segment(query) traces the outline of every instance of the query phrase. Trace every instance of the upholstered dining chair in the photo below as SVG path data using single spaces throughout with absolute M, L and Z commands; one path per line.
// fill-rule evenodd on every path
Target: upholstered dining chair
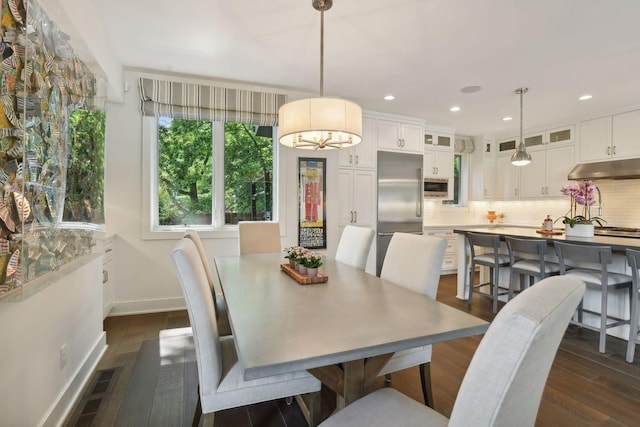
M 446 239 L 435 237 L 395 232 L 392 237 L 387 250 L 383 264 L 380 277 L 395 284 L 415 291 L 435 300 L 439 283 L 441 269 L 447 244 Z M 419 365 L 423 395 L 426 406 L 434 407 L 430 375 L 430 366 L 432 350 L 431 344 L 422 346 L 396 352 L 380 371 L 379 375 L 386 375 L 388 380 L 391 373 Z
M 639 302 L 640 272 L 640 250 L 627 249 L 626 252 L 628 261 L 632 274 L 632 293 L 630 301 L 630 324 L 628 344 L 626 357 L 626 361 L 633 364 L 636 345 L 640 342 L 640 336 L 638 335 L 640 311 Z
M 279 223 L 266 221 L 241 221 L 238 223 L 239 233 L 239 254 L 249 254 L 276 253 L 281 251 L 281 244 Z
M 223 336 L 232 334 L 228 317 L 226 303 L 224 299 L 224 296 L 217 274 L 214 275 L 211 269 L 203 243 L 198 233 L 194 230 L 187 230 L 184 237 L 188 238 L 193 241 L 197 249 L 205 270 L 207 279 L 214 299 L 215 305 L 214 304 L 218 326 L 219 335 Z
M 369 228 L 347 225 L 344 229 L 340 238 L 335 258 L 338 261 L 344 263 L 361 270 L 365 269 L 367 260 L 373 239 L 374 235 L 374 230 Z
M 516 426 L 521 427 L 534 426 L 546 380 L 558 347 L 570 319 L 584 294 L 585 284 L 575 277 L 554 276 L 545 279 L 522 292 L 503 307 L 491 324 L 475 353 L 462 382 L 449 419 L 391 388 L 382 388 L 355 402 L 326 420 L 320 427 L 379 427 L 396 425 L 430 427 L 436 426 L 465 427 Z
M 183 237 L 170 254 L 183 291 L 195 343 L 199 385 L 197 406 L 193 421 L 194 426 L 198 425 L 202 413 L 207 414 L 205 423 L 213 426 L 213 416 L 216 411 L 297 395 L 309 394 L 310 424 L 315 425 L 319 416 L 321 382 L 305 371 L 301 371 L 252 380 L 244 380 L 242 370 L 235 349 L 233 336 L 219 336 L 213 301 L 205 271 L 196 247 L 192 240 Z
M 599 353 L 605 353 L 606 345 L 607 329 L 630 323 L 630 319 L 622 319 L 608 315 L 608 297 L 610 290 L 627 288 L 631 299 L 632 285 L 632 277 L 627 275 L 608 271 L 608 267 L 612 262 L 612 247 L 601 245 L 591 246 L 555 241 L 554 243 L 560 266 L 560 274 L 576 277 L 584 282 L 588 288 L 600 291 L 600 311 L 585 308 L 582 302 L 578 307 L 578 319 L 571 322 L 579 326 L 599 332 Z M 599 328 L 584 322 L 583 317 L 584 312 L 600 316 Z

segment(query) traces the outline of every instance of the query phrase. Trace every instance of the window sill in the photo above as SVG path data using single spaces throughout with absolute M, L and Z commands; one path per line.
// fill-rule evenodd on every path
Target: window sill
M 144 230 L 142 232 L 141 240 L 177 240 L 183 237 L 187 230 L 192 230 L 197 231 L 200 237 L 206 239 L 229 239 L 238 237 L 238 229 L 237 225 L 231 225 L 227 226 L 215 228 L 213 227 L 191 226 L 168 229 Z

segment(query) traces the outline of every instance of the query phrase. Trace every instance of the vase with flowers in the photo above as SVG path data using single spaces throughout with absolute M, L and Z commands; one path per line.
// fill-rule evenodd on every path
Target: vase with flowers
M 574 184 L 567 185 L 561 189 L 561 193 L 570 197 L 570 210 L 563 216 L 557 219 L 556 222 L 560 220 L 565 224 L 565 235 L 577 237 L 593 237 L 594 233 L 594 222 L 601 226 L 606 221 L 602 218 L 595 216 L 591 216 L 590 207 L 596 203 L 596 188 L 591 180 L 585 180 Z
M 295 268 L 297 253 L 298 246 L 292 246 L 288 247 L 285 247 L 283 251 L 285 254 L 284 258 L 288 259 L 290 267 Z
M 316 277 L 317 275 L 318 269 L 323 263 L 321 254 L 311 251 L 307 250 L 304 254 L 300 259 L 300 263 L 307 269 L 307 274 L 311 277 Z

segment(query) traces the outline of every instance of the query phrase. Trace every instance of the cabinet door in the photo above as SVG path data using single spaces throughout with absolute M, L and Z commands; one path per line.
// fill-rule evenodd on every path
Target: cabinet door
M 352 202 L 353 198 L 353 175 L 354 171 L 351 169 L 346 169 L 340 168 L 339 171 L 338 185 L 339 191 L 338 190 L 339 198 L 339 226 L 342 226 L 353 223 L 355 215 Z
M 453 178 L 453 158 L 454 156 L 452 151 L 435 151 L 435 162 L 436 173 L 439 178 Z
M 402 125 L 402 146 L 403 150 L 412 152 L 421 153 L 423 148 L 424 139 L 423 126 L 412 124 L 406 124 L 406 123 Z
M 580 162 L 590 162 L 609 159 L 610 155 L 612 132 L 612 118 L 610 116 L 581 122 L 580 129 Z
M 483 197 L 486 199 L 492 199 L 495 197 L 496 179 L 496 173 L 495 158 L 491 156 L 485 155 L 483 161 Z
M 547 159 L 546 163 L 547 173 L 546 196 L 551 198 L 556 197 L 567 197 L 560 194 L 560 189 L 567 185 L 571 182 L 567 178 L 568 174 L 574 166 L 575 152 L 575 148 L 572 144 L 567 146 L 555 147 L 547 150 Z
M 423 156 L 423 177 L 433 177 L 437 176 L 436 172 L 435 153 L 433 149 L 425 149 Z
M 611 152 L 613 158 L 623 158 L 636 157 L 640 156 L 640 144 L 637 142 L 640 138 L 640 110 L 614 115 L 612 119 L 612 145 Z
M 519 198 L 540 198 L 545 197 L 546 178 L 545 149 L 540 149 L 536 150 L 527 150 L 533 159 L 527 166 L 516 167 L 520 169 L 520 185 Z
M 505 155 L 496 157 L 496 197 L 508 200 L 513 199 L 518 197 L 519 174 L 518 167 L 511 164 L 511 155 Z
M 357 145 L 354 149 L 354 166 L 361 168 L 376 168 L 376 138 L 377 134 L 376 129 L 376 120 L 369 118 L 363 118 L 363 140 L 361 144 Z
M 340 149 L 339 152 L 339 167 L 352 167 L 354 164 L 354 149 L 348 149 L 344 148 L 346 149 Z M 365 144 L 364 139 L 363 141 L 360 145 Z
M 377 120 L 377 136 L 378 148 L 383 149 L 400 150 L 401 148 L 400 142 L 401 136 L 401 124 L 397 122 L 382 120 Z
M 354 170 L 352 195 L 353 203 L 353 209 L 355 212 L 355 223 L 360 226 L 368 226 L 373 227 L 375 220 L 375 216 L 376 172 L 372 170 Z

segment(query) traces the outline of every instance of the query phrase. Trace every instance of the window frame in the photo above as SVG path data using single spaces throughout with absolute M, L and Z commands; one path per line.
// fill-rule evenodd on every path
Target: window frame
M 237 238 L 238 226 L 231 224 L 223 224 L 225 216 L 224 211 L 224 141 L 218 142 L 215 135 L 224 135 L 224 122 L 213 122 L 213 178 L 212 225 L 185 225 L 160 226 L 158 219 L 158 193 L 157 189 L 158 173 L 158 117 L 152 117 L 142 116 L 142 193 L 141 236 L 143 240 L 177 239 L 183 236 L 186 230 L 196 230 L 202 238 Z M 273 220 L 280 223 L 280 229 L 284 231 L 284 208 L 280 190 L 280 177 L 285 171 L 283 165 L 280 161 L 280 147 L 278 143 L 277 127 L 273 129 Z

